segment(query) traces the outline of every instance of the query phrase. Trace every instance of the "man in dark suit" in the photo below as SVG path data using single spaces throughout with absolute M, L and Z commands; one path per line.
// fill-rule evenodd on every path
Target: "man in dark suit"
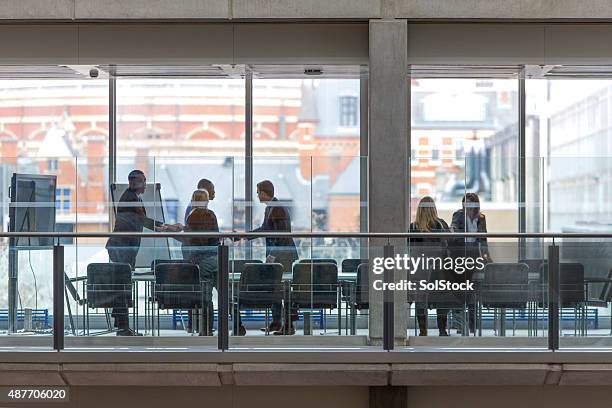
M 197 190 L 207 190 L 209 198 L 208 201 L 214 200 L 215 196 L 215 188 L 214 183 L 208 179 L 204 178 L 197 183 Z M 187 223 L 187 219 L 192 209 L 191 201 L 187 206 L 185 212 L 184 218 L 185 226 Z
M 134 170 L 128 174 L 129 187 L 123 192 L 119 200 L 113 232 L 142 232 L 144 228 L 159 231 L 180 231 L 180 224 L 172 225 L 166 225 L 147 217 L 146 210 L 140 197 L 146 188 L 146 178 L 143 172 L 139 170 Z M 128 263 L 134 269 L 138 252 L 140 247 L 141 238 L 137 236 L 112 236 L 107 242 L 106 246 L 111 262 L 118 263 Z M 128 311 L 127 307 L 115 307 L 112 312 L 118 336 L 131 336 L 135 334 L 129 327 Z
M 257 195 L 259 200 L 266 205 L 262 226 L 252 231 L 254 232 L 291 232 L 291 220 L 289 211 L 286 207 L 282 206 L 274 194 L 274 186 L 269 180 L 265 180 L 257 184 Z M 266 237 L 266 261 L 282 264 L 285 271 L 291 272 L 293 263 L 299 258 L 293 238 L 289 237 L 285 238 L 270 237 Z M 292 322 L 298 319 L 296 311 L 291 308 L 290 317 L 291 322 L 285 322 L 282 326 L 281 321 L 282 304 L 278 303 L 272 309 L 272 321 L 268 329 L 269 331 L 273 331 L 275 335 L 289 334 L 290 335 L 294 334 L 295 330 Z
M 451 228 L 452 232 L 471 233 L 487 233 L 486 216 L 480 212 L 480 204 L 478 195 L 475 193 L 466 193 L 462 199 L 462 208 L 454 213 L 452 217 Z M 451 251 L 454 257 L 484 258 L 485 262 L 491 262 L 491 259 L 488 248 L 487 238 L 483 237 L 473 238 L 469 237 L 456 239 L 451 246 Z M 469 333 L 475 333 L 475 308 L 473 303 L 468 296 L 467 301 L 468 305 Z M 459 326 L 463 324 L 463 314 L 461 310 L 453 310 L 452 312 Z M 472 275 L 471 271 L 466 273 L 462 278 L 471 281 Z

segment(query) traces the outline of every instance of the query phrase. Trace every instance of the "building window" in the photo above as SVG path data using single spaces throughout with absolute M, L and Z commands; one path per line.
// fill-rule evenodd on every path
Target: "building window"
M 71 207 L 71 188 L 56 188 L 56 210 L 60 212 L 65 213 L 69 212 Z
M 437 161 L 440 160 L 440 153 L 439 149 L 435 148 L 433 148 L 432 151 L 432 159 L 433 161 Z
M 48 166 L 47 167 L 48 171 L 57 171 L 58 169 L 58 160 L 56 159 L 49 159 L 47 163 Z
M 356 127 L 358 123 L 358 97 L 354 96 L 342 96 L 339 98 L 340 118 L 340 126 L 345 127 Z

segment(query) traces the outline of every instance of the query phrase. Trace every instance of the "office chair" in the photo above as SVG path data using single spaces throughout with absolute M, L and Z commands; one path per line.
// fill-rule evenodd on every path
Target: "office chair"
M 338 324 L 339 334 L 341 334 L 341 308 L 339 307 L 338 274 L 337 265 L 333 263 L 314 262 L 316 263 L 298 263 L 293 265 L 293 277 L 291 285 L 290 297 L 290 301 L 299 308 L 310 309 L 323 309 L 323 317 L 322 328 L 326 334 L 326 309 L 338 309 Z M 309 314 L 305 314 L 304 321 L 305 328 L 304 331 L 306 335 L 309 330 Z
M 513 309 L 513 334 L 516 330 L 515 310 L 525 310 L 528 306 L 530 298 L 529 281 L 529 269 L 528 265 L 520 263 L 490 263 L 485 265 L 483 280 L 480 286 L 479 297 L 479 309 L 480 323 L 482 320 L 482 308 L 494 309 L 494 323 L 500 316 L 500 328 L 505 325 L 505 309 Z
M 584 278 L 584 266 L 580 263 L 560 262 L 559 267 L 559 307 L 561 315 L 560 319 L 562 323 L 563 309 L 573 309 L 574 313 L 574 336 L 577 332 L 579 322 L 582 331 L 586 316 L 586 300 Z M 541 267 L 544 290 L 548 291 L 548 264 L 544 263 Z M 564 331 L 560 323 L 560 331 Z
M 337 265 L 337 261 L 335 259 L 329 258 L 305 258 L 299 260 L 298 263 L 332 263 Z
M 208 308 L 204 309 L 204 305 L 212 301 L 212 292 L 210 282 L 200 281 L 200 275 L 198 266 L 188 262 L 180 263 L 161 263 L 156 266 L 155 273 L 155 281 L 153 291 L 153 297 L 157 304 L 159 310 L 178 309 L 194 309 L 200 320 L 199 329 L 200 334 L 209 336 L 212 335 L 211 328 L 214 316 Z M 159 319 L 159 311 L 157 316 L 158 336 L 160 328 Z
M 93 309 L 104 308 L 108 330 L 96 333 L 101 334 L 109 333 L 114 331 L 110 318 L 109 309 L 116 308 L 129 308 L 133 306 L 132 289 L 132 274 L 131 265 L 124 263 L 92 263 L 87 266 L 86 301 L 86 326 L 87 334 L 90 335 L 89 313 L 89 309 Z
M 346 331 L 350 328 L 351 334 L 354 334 L 353 323 L 355 323 L 355 319 L 354 312 L 355 312 L 353 294 L 356 290 L 356 279 L 342 279 L 339 281 L 341 296 L 341 301 L 345 302 L 346 306 L 346 314 L 345 312 L 346 319 L 351 319 L 351 322 L 346 324 Z M 357 275 L 359 265 L 369 262 L 367 259 L 348 258 L 343 260 L 341 264 L 341 270 L 343 274 L 354 273 Z
M 240 320 L 240 310 L 244 308 L 255 309 L 265 309 L 265 319 L 266 335 L 269 334 L 267 330 L 269 326 L 269 312 L 273 305 L 282 303 L 284 296 L 282 277 L 284 268 L 282 264 L 278 263 L 260 263 L 247 263 L 243 264 L 244 268 L 240 276 L 240 279 L 236 293 L 233 299 L 233 307 L 235 319 L 234 330 L 234 335 L 238 334 L 238 328 Z

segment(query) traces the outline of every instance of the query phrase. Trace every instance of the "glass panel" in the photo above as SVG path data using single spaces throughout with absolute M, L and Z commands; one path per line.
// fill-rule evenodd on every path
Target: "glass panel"
M 279 262 L 264 262 L 260 259 L 245 259 L 235 246 L 230 253 L 230 278 L 232 286 L 231 297 L 234 332 L 230 340 L 230 347 L 234 349 L 247 349 L 251 347 L 273 348 L 277 347 L 332 348 L 361 347 L 368 345 L 368 334 L 374 339 L 371 345 L 379 344 L 382 339 L 382 291 L 372 295 L 372 279 L 381 280 L 380 275 L 371 273 L 368 260 L 383 256 L 382 247 L 369 246 L 370 253 L 362 258 L 345 258 L 337 265 L 335 259 L 300 260 L 294 263 L 290 272 Z M 282 325 L 274 325 L 274 316 L 280 316 L 277 321 L 285 319 L 292 321 L 293 329 L 283 330 Z M 330 341 L 326 336 L 339 335 L 346 336 L 341 341 Z M 291 337 L 277 336 L 273 334 L 295 334 Z M 372 309 L 376 314 L 376 318 L 369 317 Z M 376 301 L 371 304 L 371 295 Z M 275 336 L 274 340 L 266 336 Z

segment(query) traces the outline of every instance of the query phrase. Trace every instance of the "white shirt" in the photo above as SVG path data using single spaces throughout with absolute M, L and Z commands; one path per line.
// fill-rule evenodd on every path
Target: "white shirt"
M 467 232 L 471 233 L 474 232 L 478 232 L 478 227 L 477 225 L 478 221 L 478 217 L 471 219 L 468 217 L 466 217 L 466 222 Z M 465 242 L 476 242 L 476 238 L 472 237 L 468 237 Z

